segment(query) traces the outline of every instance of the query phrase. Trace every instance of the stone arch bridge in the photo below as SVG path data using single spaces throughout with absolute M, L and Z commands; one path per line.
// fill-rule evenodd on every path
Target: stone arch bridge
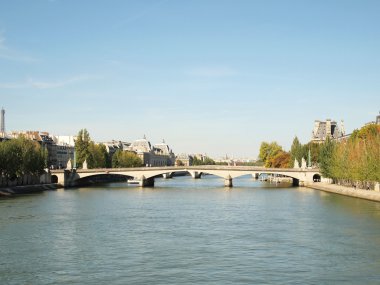
M 188 172 L 194 178 L 200 178 L 202 174 L 210 174 L 223 178 L 225 187 L 232 187 L 234 178 L 246 175 L 251 175 L 257 178 L 261 174 L 268 174 L 285 176 L 293 179 L 293 185 L 304 185 L 312 182 L 316 179 L 320 179 L 321 175 L 318 169 L 303 169 L 281 168 L 272 168 L 241 166 L 193 166 L 177 167 L 151 167 L 129 168 L 86 169 L 62 170 L 52 170 L 51 174 L 56 183 L 60 184 L 65 187 L 72 187 L 78 185 L 81 179 L 88 177 L 102 175 L 122 175 L 133 179 L 135 183 L 142 187 L 153 187 L 155 178 L 159 177 L 170 178 L 174 173 L 183 172 Z

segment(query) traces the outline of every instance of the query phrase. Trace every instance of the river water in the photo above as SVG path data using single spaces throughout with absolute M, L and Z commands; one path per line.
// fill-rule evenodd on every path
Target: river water
M 155 188 L 141 188 L 129 186 L 123 183 L 105 184 L 94 187 L 53 191 L 0 200 L 0 284 L 380 284 L 380 203 L 341 196 L 304 188 L 297 188 L 266 184 L 247 177 L 234 180 L 234 189 L 223 188 L 224 181 L 211 175 L 198 180 L 182 177 L 167 180 L 157 179 Z

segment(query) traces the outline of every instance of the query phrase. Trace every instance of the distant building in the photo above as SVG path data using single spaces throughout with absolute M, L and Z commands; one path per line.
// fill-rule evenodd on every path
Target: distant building
M 325 120 L 327 121 L 322 121 L 316 120 L 314 124 L 314 128 L 312 134 L 312 140 L 310 141 L 317 143 L 323 143 L 328 137 L 332 139 L 338 139 L 345 136 L 345 132 L 343 122 L 342 120 L 339 128 L 337 122 L 330 119 Z
M 202 162 L 204 162 L 207 156 L 208 155 L 200 154 L 199 153 L 197 154 L 192 155 L 193 157 L 194 158 Z
M 52 138 L 49 134 L 48 132 L 41 132 L 39 135 L 41 139 L 39 142 L 43 148 L 46 148 L 48 153 L 47 166 L 50 168 L 57 168 L 58 166 L 57 153 L 57 146 Z
M 52 169 L 59 169 L 66 168 L 68 161 L 70 160 L 74 163 L 75 141 L 76 137 L 72 136 L 55 136 L 51 135 L 47 132 L 33 131 L 12 131 L 9 135 L 10 138 L 17 138 L 21 136 L 34 141 L 38 142 L 42 147 L 46 149 L 48 154 L 47 162 L 47 166 Z
M 68 167 L 67 166 L 68 161 L 71 160 L 72 166 L 74 162 L 75 150 L 75 144 L 76 136 L 52 136 L 54 142 L 55 142 L 56 146 L 57 164 L 51 167 L 60 169 Z
M 193 157 L 190 155 L 186 154 L 182 153 L 184 154 L 179 154 L 176 158 L 176 163 L 174 163 L 178 166 L 192 166 L 193 161 Z
M 175 163 L 175 156 L 172 150 L 173 149 L 170 149 L 169 145 L 165 143 L 164 139 L 162 142 L 163 143 L 156 144 L 153 146 L 153 150 L 155 154 L 156 155 L 165 156 L 167 157 L 167 161 L 166 165 L 169 166 L 173 166 Z
M 112 157 L 114 153 L 118 150 L 126 150 L 131 144 L 132 143 L 119 141 L 113 140 L 109 142 L 107 142 L 99 143 L 105 145 L 106 149 L 109 154 L 110 157 Z
M 124 150 L 135 152 L 139 156 L 143 162 L 144 166 L 170 166 L 174 165 L 175 161 L 175 156 L 170 148 L 164 141 L 160 144 L 152 146 L 150 142 L 149 142 L 144 135 L 144 138 L 135 141 L 128 147 Z

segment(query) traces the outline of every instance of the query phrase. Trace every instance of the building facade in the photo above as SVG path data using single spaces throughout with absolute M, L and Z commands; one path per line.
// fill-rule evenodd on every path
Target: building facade
M 63 169 L 67 168 L 67 163 L 68 165 L 69 160 L 71 160 L 71 165 L 74 165 L 75 155 L 75 143 L 76 137 L 74 136 L 52 136 L 54 143 L 55 141 L 56 147 L 57 163 L 50 168 Z
M 326 121 L 322 121 L 316 120 L 314 124 L 314 128 L 312 134 L 312 139 L 311 141 L 315 143 L 322 143 L 328 138 L 334 139 L 338 139 L 345 136 L 345 133 L 343 121 L 342 120 L 339 128 L 338 125 L 336 121 L 332 121 L 331 119 L 327 119 Z
M 173 166 L 175 163 L 175 156 L 170 148 L 164 141 L 160 144 L 153 145 L 147 140 L 145 136 L 143 138 L 132 142 L 130 146 L 125 149 L 127 151 L 131 151 L 137 154 L 140 158 L 145 166 L 149 167 L 160 166 Z
M 183 153 L 184 154 L 179 154 L 176 158 L 176 166 L 192 166 L 193 162 L 193 157 L 190 155 Z

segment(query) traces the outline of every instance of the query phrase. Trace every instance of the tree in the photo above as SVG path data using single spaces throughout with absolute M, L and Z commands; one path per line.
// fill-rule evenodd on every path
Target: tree
M 0 142 L 0 174 L 8 179 L 13 180 L 24 175 L 37 175 L 42 174 L 46 165 L 46 159 L 47 155 L 46 150 L 41 147 L 38 143 L 27 139 L 23 137 L 18 138 L 3 142 Z
M 278 145 L 277 142 L 272 142 L 270 143 L 264 142 L 261 143 L 259 157 L 264 163 L 265 167 L 270 167 L 270 162 L 279 152 L 283 151 L 281 146 Z
M 91 141 L 88 148 L 89 152 L 87 159 L 88 167 L 89 168 L 106 168 L 107 166 L 108 154 L 106 148 L 104 144 L 95 144 L 95 143 Z
M 321 147 L 319 157 L 319 165 L 322 176 L 332 178 L 332 169 L 335 152 L 336 145 L 334 141 L 333 141 L 328 137 Z
M 369 124 L 359 129 L 361 130 L 354 130 L 350 137 L 350 141 L 363 140 L 369 139 L 375 137 L 379 135 L 380 131 L 380 125 L 376 124 Z
M 301 163 L 302 158 L 302 154 L 303 150 L 302 149 L 302 145 L 298 139 L 297 135 L 293 140 L 293 141 L 290 152 L 291 158 L 291 167 L 294 167 L 294 162 L 296 159 L 298 163 Z M 299 165 L 296 166 L 299 167 Z
M 290 153 L 280 150 L 277 154 L 270 158 L 267 164 L 268 164 L 268 167 L 277 168 L 289 168 L 291 164 L 291 157 Z
M 39 145 L 38 143 L 24 138 L 22 138 L 19 142 L 21 150 L 22 161 L 21 170 L 20 172 L 23 174 L 37 175 L 41 174 L 46 166 L 47 150 Z
M 206 156 L 203 162 L 203 165 L 214 165 L 216 164 L 214 160 L 207 156 Z
M 112 158 L 112 167 L 117 168 L 139 167 L 143 165 L 143 163 L 139 156 L 136 153 L 127 151 L 117 150 L 114 154 Z
M 214 160 L 207 156 L 206 155 L 202 161 L 202 159 L 198 159 L 195 155 L 193 158 L 192 165 L 196 166 L 199 165 L 214 165 L 216 164 Z
M 14 180 L 14 179 L 22 174 L 21 168 L 22 162 L 22 151 L 18 139 L 14 139 L 16 140 L 7 141 L 2 143 L 3 145 L 4 158 L 3 163 L 4 167 L 3 171 L 3 175 L 8 179 Z
M 195 166 L 202 165 L 202 160 L 198 159 L 195 155 L 193 158 L 192 165 Z
M 83 162 L 89 157 L 90 151 L 89 149 L 90 145 L 90 140 L 91 142 L 90 136 L 87 130 L 85 129 L 81 129 L 78 133 L 77 138 L 75 142 L 75 148 L 77 164 L 78 166 L 82 166 Z
M 309 142 L 309 143 L 305 145 L 305 149 L 304 152 L 306 151 L 308 155 L 308 153 L 310 149 L 311 160 L 311 164 L 313 165 L 317 165 L 319 160 L 319 155 L 321 146 L 322 145 L 314 142 Z

